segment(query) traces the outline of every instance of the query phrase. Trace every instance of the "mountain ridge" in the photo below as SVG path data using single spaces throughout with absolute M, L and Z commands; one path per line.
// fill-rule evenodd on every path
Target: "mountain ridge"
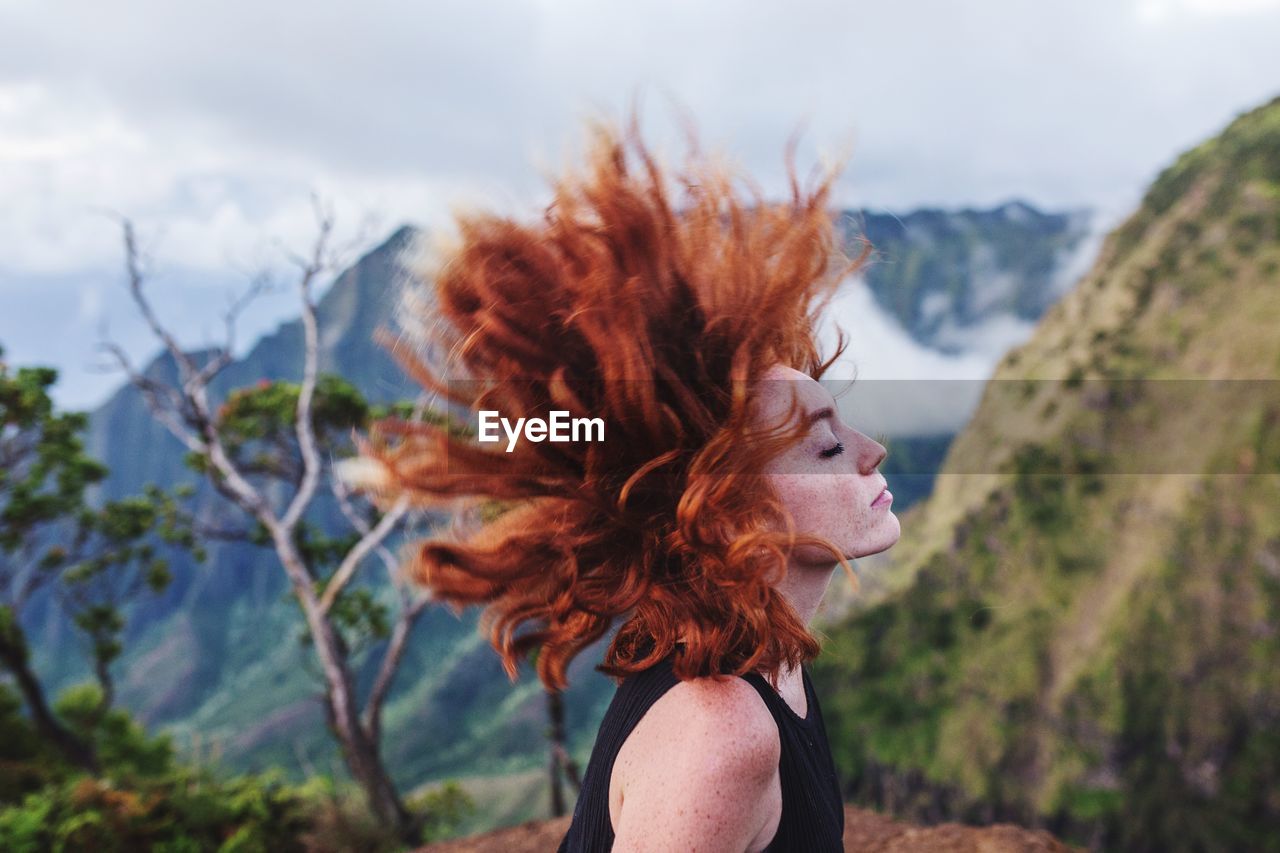
M 1280 292 L 1280 98 L 1238 116 L 1222 133 L 1183 154 L 1156 179 L 1138 210 L 1106 238 L 1095 267 L 1041 318 L 1031 338 L 1001 359 L 970 422 L 949 447 L 931 496 L 901 517 L 904 535 L 887 560 L 888 593 L 830 629 L 818 676 L 831 699 L 835 747 L 855 801 L 918 818 L 1010 819 L 1105 849 L 1206 849 L 1228 837 L 1273 850 L 1280 806 L 1262 793 L 1280 777 L 1280 754 L 1267 731 L 1280 716 L 1280 691 L 1258 680 L 1280 657 L 1275 625 L 1280 624 L 1280 521 L 1267 508 L 1280 505 Z

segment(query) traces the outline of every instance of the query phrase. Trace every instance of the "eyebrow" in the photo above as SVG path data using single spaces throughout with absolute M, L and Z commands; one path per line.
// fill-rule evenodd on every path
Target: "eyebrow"
M 834 410 L 830 407 L 825 407 L 809 413 L 806 418 L 807 424 L 811 426 L 821 420 L 834 418 Z

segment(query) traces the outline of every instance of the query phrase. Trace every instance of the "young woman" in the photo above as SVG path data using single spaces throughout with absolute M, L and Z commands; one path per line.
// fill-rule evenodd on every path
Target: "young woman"
M 843 332 L 831 357 L 819 357 L 814 325 L 839 281 L 865 260 L 842 257 L 827 206 L 835 172 L 802 190 L 788 156 L 791 196 L 786 204 L 765 204 L 758 189 L 742 198 L 731 171 L 697 156 L 674 178 L 682 198 L 672 201 L 671 178 L 640 140 L 634 117 L 624 134 L 597 123 L 585 172 L 560 178 L 543 220 L 527 224 L 492 215 L 459 215 L 457 239 L 425 259 L 418 272 L 431 298 L 406 303 L 412 325 L 431 330 L 425 339 L 384 339 L 420 384 L 472 412 L 491 411 L 512 424 L 558 410 L 603 421 L 603 440 L 553 441 L 527 433 L 494 445 L 446 424 L 387 419 L 361 445 L 385 496 L 407 493 L 422 503 L 452 502 L 458 524 L 449 533 L 415 544 L 407 569 L 442 601 L 486 604 L 484 624 L 510 675 L 535 650 L 537 673 L 550 690 L 563 689 L 570 660 L 612 632 L 600 669 L 620 680 L 588 765 L 563 851 L 820 851 L 841 849 L 843 808 L 820 711 L 804 666 L 820 649 L 808 626 L 837 564 L 854 577 L 848 560 L 890 548 L 900 533 L 879 466 L 886 448 L 844 423 L 820 378 L 845 348 Z

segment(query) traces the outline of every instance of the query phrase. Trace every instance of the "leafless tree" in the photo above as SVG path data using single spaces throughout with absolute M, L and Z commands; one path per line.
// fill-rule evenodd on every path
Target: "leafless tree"
M 362 513 L 320 450 L 313 406 L 317 388 L 319 347 L 316 306 L 313 291 L 319 277 L 339 271 L 344 251 L 332 248 L 334 216 L 318 199 L 313 199 L 319 231 L 307 254 L 287 253 L 295 274 L 304 336 L 302 379 L 293 416 L 297 457 L 280 480 L 292 487 L 285 497 L 254 484 L 252 473 L 228 446 L 209 396 L 209 384 L 231 362 L 237 316 L 264 288 L 261 278 L 225 312 L 226 341 L 201 365 L 185 351 L 157 317 L 144 291 L 145 277 L 133 223 L 122 215 L 127 284 L 133 301 L 149 328 L 178 366 L 179 380 L 173 386 L 141 374 L 118 345 L 107 340 L 101 344 L 140 392 L 152 415 L 197 458 L 216 492 L 258 524 L 300 608 L 323 679 L 325 715 L 351 775 L 362 788 L 375 815 L 396 828 L 406 843 L 416 842 L 420 816 L 411 815 L 388 773 L 380 751 L 382 711 L 414 626 L 430 599 L 399 579 L 398 561 L 386 545 L 387 538 L 405 522 L 409 507 L 404 497 L 379 514 Z M 352 651 L 338 627 L 337 606 L 359 572 L 364 571 L 375 556 L 384 564 L 398 593 L 398 606 L 370 693 L 362 703 L 357 693 Z M 332 572 L 322 573 L 298 543 L 299 527 L 325 482 L 354 531 L 353 543 Z M 202 530 L 206 535 L 223 538 L 245 537 L 248 531 Z M 412 416 L 421 417 L 425 404 L 420 397 Z

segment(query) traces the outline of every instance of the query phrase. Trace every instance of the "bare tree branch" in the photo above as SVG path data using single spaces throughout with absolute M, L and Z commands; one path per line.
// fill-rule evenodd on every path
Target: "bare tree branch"
M 188 354 L 182 349 L 169 331 L 160 323 L 147 299 L 143 296 L 142 289 L 144 278 L 140 254 L 132 221 L 126 217 L 117 215 L 122 227 L 126 254 L 126 267 L 129 291 L 140 312 L 155 336 L 160 340 L 178 365 L 184 386 L 188 384 L 196 373 L 196 369 Z
M 332 492 L 342 512 L 356 530 L 363 535 L 369 534 L 371 530 L 371 525 L 357 513 L 352 503 L 350 490 L 340 477 L 334 476 L 330 478 Z M 376 547 L 379 554 L 387 568 L 393 586 L 400 586 L 397 561 L 383 543 L 379 542 Z
M 366 532 L 352 549 L 348 552 L 328 583 L 320 602 L 321 612 L 327 612 L 356 571 L 361 561 L 386 538 L 399 523 L 409 506 L 408 495 L 402 495 L 396 502 L 379 520 L 378 524 Z
M 158 394 L 163 387 L 143 376 L 131 366 L 121 347 L 109 342 L 104 345 L 128 372 L 131 381 L 138 387 L 152 412 L 188 449 L 205 456 L 217 473 L 213 483 L 218 490 L 269 528 L 278 523 L 263 495 L 244 477 L 231 460 L 217 431 L 208 400 L 207 386 L 210 376 L 196 368 L 189 355 L 183 351 L 170 331 L 160 322 L 143 291 L 144 280 L 133 223 L 127 217 L 119 216 L 123 228 L 129 291 L 134 301 L 153 333 L 175 360 L 181 373 L 182 385 L 180 393 L 170 388 L 163 392 L 171 404 L 178 399 L 177 412 L 160 405 Z
M 296 431 L 304 465 L 302 482 L 281 520 L 281 525 L 287 530 L 292 530 L 313 498 L 319 482 L 321 465 L 311 414 L 318 369 L 318 327 L 311 287 L 315 278 L 325 267 L 327 245 L 333 226 L 332 213 L 324 208 L 314 195 L 313 200 L 319 224 L 319 236 L 315 242 L 311 258 L 302 263 L 299 288 L 303 310 L 302 319 L 304 330 L 304 373 L 297 406 Z
M 197 433 L 188 426 L 190 418 L 183 418 L 183 400 L 172 387 L 153 381 L 135 369 L 123 348 L 113 342 L 103 340 L 97 347 L 112 354 L 130 381 L 141 393 L 148 408 L 162 425 L 191 451 L 202 454 L 206 453 L 206 446 Z
M 362 722 L 372 741 L 378 742 L 381 732 L 381 713 L 407 647 L 407 642 L 418 619 L 432 598 L 422 591 L 410 591 L 404 583 L 399 571 L 399 563 L 379 538 L 376 548 L 386 567 L 390 583 L 399 591 L 400 610 L 362 716 Z M 331 487 L 341 510 L 355 528 L 367 537 L 373 532 L 368 522 L 355 511 L 348 488 L 341 478 L 331 476 Z M 427 406 L 427 396 L 423 393 L 417 400 L 411 416 L 413 420 L 421 420 Z M 408 501 L 402 497 L 387 514 L 401 515 L 408 510 Z
M 408 600 L 408 592 L 402 592 L 402 611 L 398 618 L 362 715 L 362 723 L 370 739 L 376 743 L 381 737 L 381 712 L 407 647 L 407 641 L 418 618 L 432 599 L 424 595 L 414 600 Z
M 271 281 L 268 274 L 262 273 L 252 279 L 249 288 L 238 298 L 232 301 L 223 318 L 226 331 L 225 341 L 217 356 L 209 360 L 200 371 L 196 378 L 197 385 L 208 385 L 217 374 L 233 361 L 235 340 L 235 324 L 241 312 L 259 296 L 270 289 Z

